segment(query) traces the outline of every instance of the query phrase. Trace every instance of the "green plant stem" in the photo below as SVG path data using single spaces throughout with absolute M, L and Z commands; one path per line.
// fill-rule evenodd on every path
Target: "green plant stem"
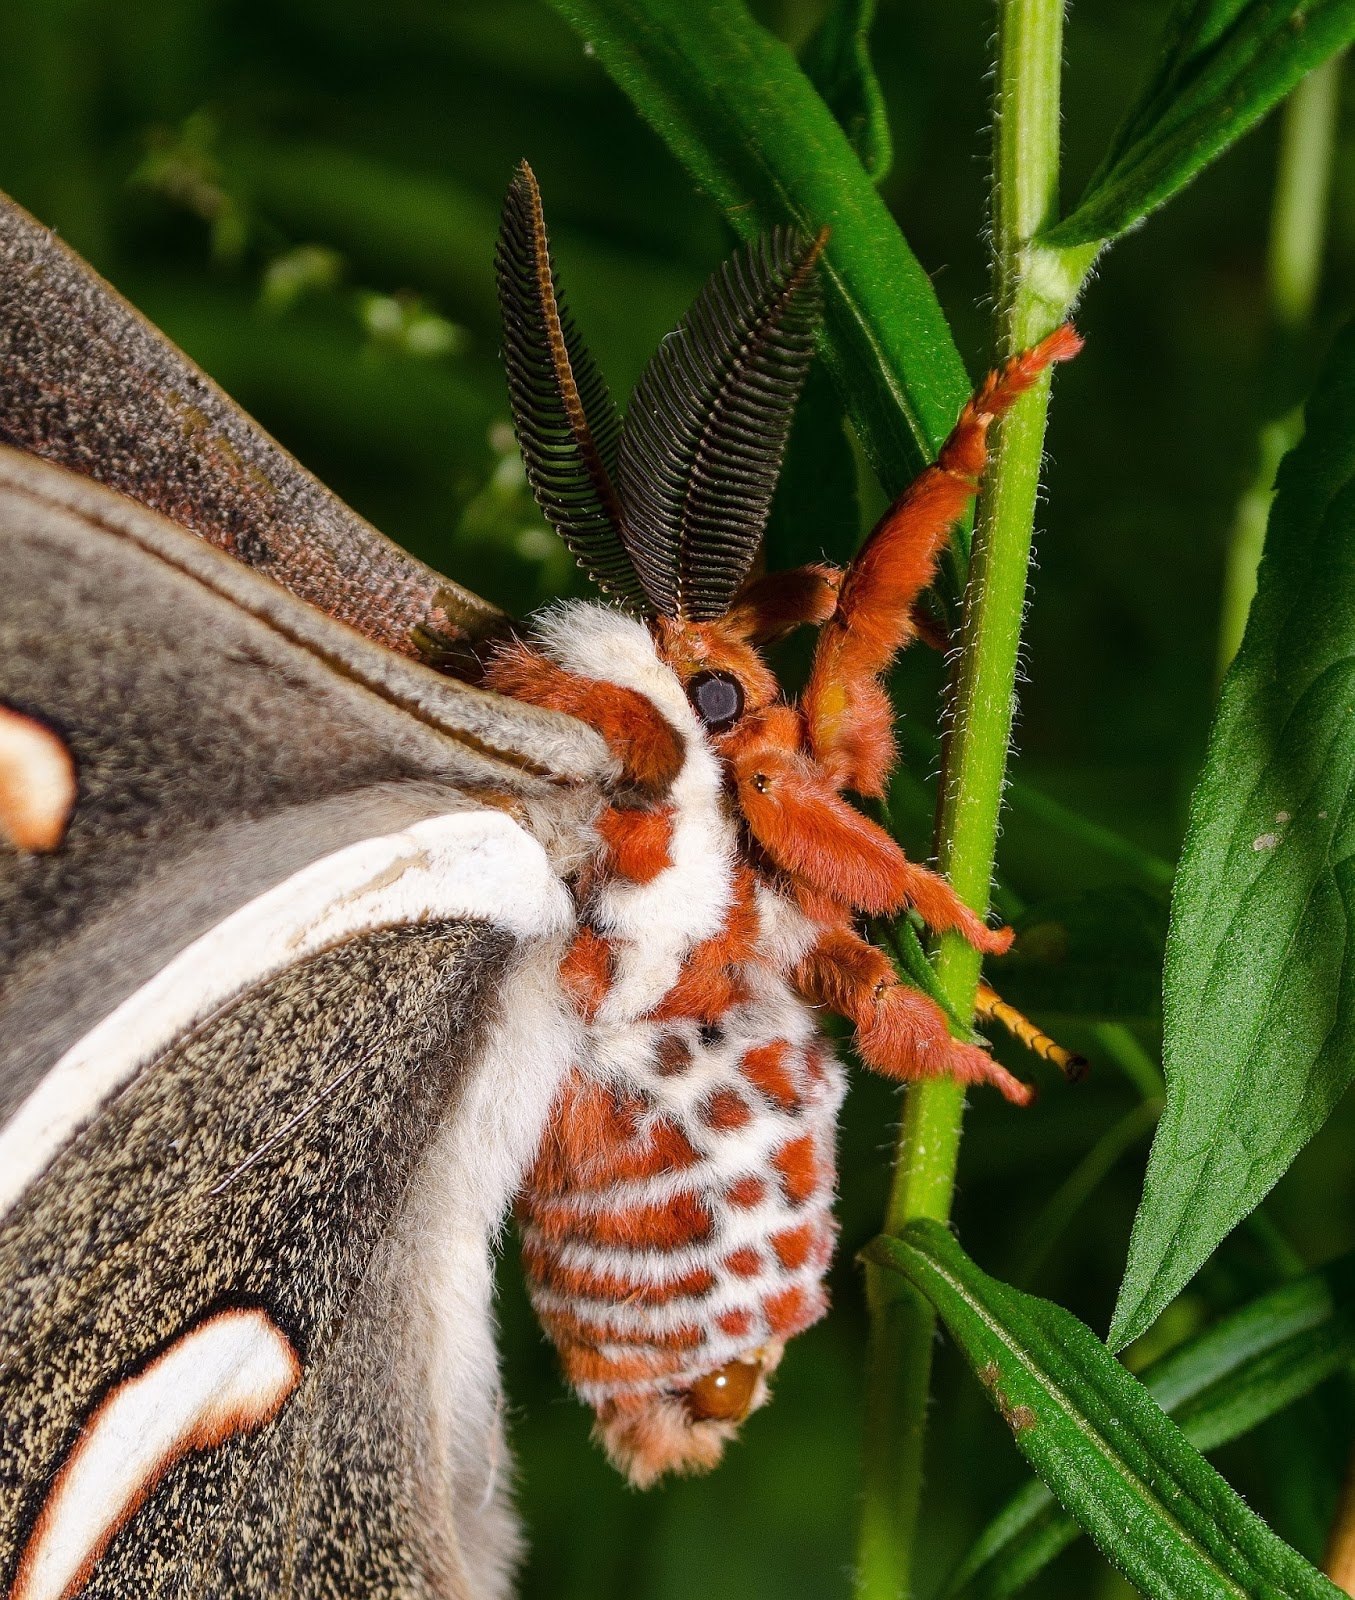
M 1339 53 L 1307 75 L 1291 95 L 1284 108 L 1267 255 L 1267 292 L 1276 348 L 1272 374 L 1284 388 L 1285 368 L 1310 324 L 1318 294 L 1326 233 L 1344 53 Z M 1301 408 L 1267 422 L 1260 431 L 1256 474 L 1238 502 L 1226 557 L 1219 631 L 1218 672 L 1221 678 L 1240 645 L 1256 584 L 1278 464 L 1303 434 Z
M 939 863 L 963 898 L 979 912 L 987 909 L 1013 710 L 1013 698 L 1048 399 L 1048 377 L 1016 404 L 996 437 L 974 544 L 938 821 Z M 994 214 L 1001 357 L 1013 355 L 1051 331 L 1064 311 L 1061 303 L 1051 316 L 1047 279 L 1031 271 L 1030 240 L 1056 216 L 1063 0 L 1000 0 Z M 857 1575 L 857 1600 L 894 1600 L 911 1592 L 935 1318 L 921 1297 L 878 1269 L 867 1268 L 867 1291 L 872 1320 L 868 1361 L 863 1504 Z M 884 1228 L 895 1235 L 915 1218 L 949 1218 L 965 1091 L 952 1080 L 937 1078 L 908 1091 Z M 936 955 L 937 976 L 952 1013 L 971 1019 L 980 958 L 963 940 L 947 936 Z

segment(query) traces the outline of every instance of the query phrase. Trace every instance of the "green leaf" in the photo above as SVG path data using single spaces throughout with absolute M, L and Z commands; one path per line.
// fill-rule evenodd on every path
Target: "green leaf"
M 1155 1020 L 1160 1009 L 1160 979 L 1167 913 L 1160 899 L 1131 886 L 1111 886 L 1036 904 L 1016 918 L 1017 939 L 1011 952 L 991 966 L 992 983 L 1018 1009 L 1098 1019 Z
M 1304 75 L 1355 38 L 1355 0 L 1179 0 L 1165 34 L 1159 68 L 1113 138 L 1110 149 L 1072 213 L 1042 236 L 1040 243 L 1057 249 L 1116 238 L 1176 193 L 1283 99 Z
M 1116 1349 L 1139 1335 L 1185 1284 L 1229 1231 L 1259 1202 L 1326 1119 L 1355 1074 L 1355 978 L 1349 958 L 1355 923 L 1355 405 L 1355 327 L 1342 337 L 1308 406 L 1308 434 L 1281 466 L 1258 586 L 1242 646 L 1224 684 L 1176 880 L 1164 981 L 1164 1063 L 1168 1100 L 1151 1155 L 1110 1340 Z
M 981 1272 L 940 1223 L 911 1223 L 900 1238 L 880 1237 L 865 1250 L 866 1259 L 899 1272 L 933 1303 L 1034 1469 L 1111 1562 L 1150 1600 L 1278 1600 L 1283 1597 L 1337 1600 L 1341 1592 L 1273 1533 L 1190 1444 L 1146 1390 L 1078 1319 L 1058 1306 L 1012 1289 Z
M 845 430 L 845 416 L 840 396 L 821 365 L 816 364 L 811 369 L 794 418 L 785 459 L 775 493 L 764 546 L 768 570 L 776 571 L 827 559 L 841 564 L 849 560 L 861 537 L 856 459 Z
M 969 381 L 928 276 L 908 247 L 846 135 L 787 47 L 754 21 L 740 0 L 551 0 L 744 239 L 780 222 L 792 222 L 811 233 L 826 225 L 831 231 L 823 262 L 827 303 L 826 344 L 830 368 L 873 468 L 890 497 L 899 493 L 942 443 L 969 391 Z
M 1162 1358 L 1139 1375 L 1143 1384 L 1196 1448 L 1206 1452 L 1234 1440 L 1280 1412 L 1355 1360 L 1355 1253 L 1322 1270 L 1267 1292 Z M 1034 1481 L 1020 1489 L 984 1529 L 946 1586 L 943 1600 L 968 1594 L 978 1600 L 1003 1600 L 1019 1591 L 1079 1535 L 1075 1520 L 1059 1508 L 1044 1485 Z
M 818 28 L 801 50 L 800 59 L 805 71 L 844 130 L 867 173 L 877 185 L 884 180 L 892 164 L 892 143 L 884 97 L 870 57 L 869 34 L 876 11 L 876 0 L 835 0 Z

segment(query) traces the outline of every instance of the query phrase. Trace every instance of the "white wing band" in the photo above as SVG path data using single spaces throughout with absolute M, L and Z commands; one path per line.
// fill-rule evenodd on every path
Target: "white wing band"
M 356 934 L 435 920 L 483 919 L 523 939 L 550 937 L 567 931 L 575 920 L 572 902 L 538 842 L 502 811 L 470 810 L 428 818 L 398 833 L 365 839 L 316 861 L 228 916 L 178 954 L 57 1061 L 0 1134 L 0 1216 L 98 1108 L 145 1064 L 239 993 Z
M 22 1557 L 8 1600 L 68 1600 L 85 1586 L 106 1547 L 170 1469 L 191 1451 L 210 1449 L 239 1434 L 252 1433 L 275 1416 L 300 1379 L 301 1369 L 291 1343 L 261 1309 L 220 1312 L 187 1333 L 138 1373 L 113 1389 L 85 1426 L 58 1475 Z

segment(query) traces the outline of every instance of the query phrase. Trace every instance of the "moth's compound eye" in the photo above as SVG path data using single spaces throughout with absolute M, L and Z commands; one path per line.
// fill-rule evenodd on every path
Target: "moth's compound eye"
M 696 1381 L 687 1393 L 686 1402 L 689 1414 L 696 1421 L 710 1420 L 736 1422 L 745 1419 L 752 1404 L 761 1370 L 760 1363 L 735 1360 Z
M 743 686 L 734 675 L 720 670 L 708 669 L 695 673 L 686 686 L 689 699 L 705 726 L 713 732 L 723 732 L 733 725 L 743 713 L 745 702 Z

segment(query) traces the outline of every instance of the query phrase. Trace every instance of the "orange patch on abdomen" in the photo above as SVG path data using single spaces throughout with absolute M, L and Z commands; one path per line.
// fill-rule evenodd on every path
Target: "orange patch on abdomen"
M 707 1238 L 713 1222 L 708 1208 L 691 1193 L 681 1193 L 666 1202 L 636 1205 L 623 1209 L 594 1211 L 550 1202 L 528 1203 L 528 1215 L 543 1234 L 558 1240 L 574 1240 L 591 1246 L 674 1251 Z
M 749 1049 L 744 1055 L 740 1064 L 740 1071 L 745 1078 L 781 1108 L 790 1111 L 799 1107 L 800 1100 L 790 1066 L 791 1046 L 783 1039 Z
M 548 1248 L 530 1240 L 523 1248 L 524 1267 L 533 1278 L 565 1297 L 647 1306 L 662 1306 L 677 1299 L 703 1296 L 713 1287 L 715 1280 L 709 1269 L 700 1268 L 669 1280 L 637 1281 L 619 1273 L 568 1265 Z
M 686 1352 L 663 1352 L 648 1349 L 612 1355 L 586 1345 L 567 1344 L 560 1346 L 561 1363 L 567 1379 L 575 1385 L 610 1385 L 665 1378 L 681 1372 L 691 1359 Z
M 608 875 L 615 874 L 637 883 L 648 883 L 672 865 L 671 848 L 673 825 L 673 810 L 668 805 L 649 809 L 619 809 L 611 806 L 602 812 L 596 824 L 607 854 L 603 866 Z
M 772 1162 L 780 1177 L 782 1189 L 791 1203 L 797 1205 L 805 1204 L 815 1193 L 825 1175 L 821 1172 L 812 1136 L 806 1135 L 783 1144 L 773 1155 Z
M 642 1180 L 685 1169 L 699 1161 L 700 1155 L 674 1120 L 654 1114 L 646 1097 L 588 1081 L 575 1073 L 562 1092 L 526 1187 L 528 1197 L 603 1192 L 619 1182 Z
M 760 1204 L 766 1196 L 766 1185 L 762 1179 L 749 1175 L 737 1180 L 725 1190 L 724 1197 L 729 1204 L 742 1209 L 750 1209 Z
M 812 1225 L 806 1224 L 774 1235 L 772 1246 L 781 1265 L 788 1270 L 795 1270 L 810 1260 L 819 1231 Z
M 593 1317 L 581 1311 L 565 1311 L 549 1308 L 540 1313 L 543 1325 L 558 1345 L 594 1348 L 604 1345 L 633 1346 L 664 1351 L 687 1351 L 699 1346 L 704 1336 L 700 1328 L 694 1325 L 684 1325 L 655 1331 L 627 1328 L 609 1320 L 605 1312 Z
M 746 1126 L 752 1119 L 752 1112 L 747 1103 L 734 1090 L 720 1089 L 710 1096 L 702 1105 L 701 1116 L 704 1123 L 713 1130 L 720 1132 L 736 1130 Z
M 744 1246 L 735 1250 L 725 1257 L 723 1264 L 726 1270 L 740 1277 L 756 1277 L 762 1270 L 762 1256 L 758 1250 L 750 1246 Z
M 825 1307 L 825 1299 L 821 1287 L 811 1295 L 797 1285 L 772 1296 L 765 1302 L 765 1311 L 770 1329 L 779 1338 L 788 1339 L 818 1319 Z

